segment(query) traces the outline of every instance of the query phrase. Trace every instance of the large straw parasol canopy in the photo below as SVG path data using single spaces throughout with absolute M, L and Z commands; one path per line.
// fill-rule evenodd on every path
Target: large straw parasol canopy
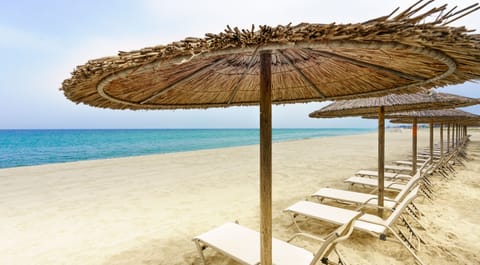
M 408 93 L 430 88 L 462 83 L 469 80 L 478 80 L 480 76 L 480 39 L 463 27 L 451 27 L 449 23 L 478 9 L 478 3 L 457 12 L 447 9 L 446 5 L 429 9 L 425 8 L 432 0 L 424 4 L 420 1 L 408 9 L 364 22 L 352 24 L 313 24 L 303 23 L 298 25 L 260 26 L 258 30 L 252 25 L 251 29 L 228 28 L 218 34 L 208 34 L 203 38 L 190 37 L 177 42 L 126 52 L 120 51 L 118 55 L 91 60 L 75 69 L 71 77 L 63 82 L 61 90 L 72 101 L 98 107 L 118 109 L 161 109 L 221 107 L 259 104 L 259 91 L 260 53 L 266 50 L 272 51 L 272 104 L 379 96 L 391 93 Z
M 351 116 L 373 115 L 377 115 L 379 107 L 384 107 L 384 112 L 387 113 L 407 111 L 411 110 L 438 109 L 443 109 L 457 107 L 463 107 L 478 104 L 480 103 L 478 99 L 471 98 L 447 93 L 437 93 L 433 91 L 429 93 L 422 93 L 395 95 L 396 94 L 380 97 L 364 98 L 348 100 L 338 100 L 320 109 L 309 114 L 310 117 L 315 118 L 331 118 Z

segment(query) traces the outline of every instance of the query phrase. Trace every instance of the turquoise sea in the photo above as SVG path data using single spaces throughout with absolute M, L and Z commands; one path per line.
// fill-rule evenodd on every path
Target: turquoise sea
M 153 154 L 177 152 L 259 144 L 259 129 L 96 129 L 94 130 L 0 130 L 0 168 L 3 168 L 63 162 Z M 273 129 L 272 137 L 274 142 L 320 137 L 357 134 L 371 132 L 375 129 L 354 129 Z

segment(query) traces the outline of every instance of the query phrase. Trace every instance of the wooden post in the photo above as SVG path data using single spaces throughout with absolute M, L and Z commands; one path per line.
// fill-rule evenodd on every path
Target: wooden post
M 464 138 L 463 127 L 462 125 L 459 125 L 460 135 L 460 142 L 463 142 Z
M 461 125 L 459 125 L 459 142 L 462 143 L 463 139 L 463 130 Z
M 452 124 L 452 151 L 455 147 L 455 124 Z
M 413 118 L 412 131 L 412 176 L 416 174 L 417 168 L 417 118 L 415 117 Z
M 454 125 L 456 126 L 456 147 L 458 147 L 459 141 L 459 125 L 458 124 Z
M 447 153 L 449 153 L 450 147 L 450 123 L 448 123 L 447 128 L 447 151 L 446 149 Z
M 460 142 L 464 142 L 463 141 L 465 138 L 465 133 L 463 131 L 463 127 L 464 126 L 460 125 Z
M 458 136 L 458 142 L 461 143 L 462 138 L 461 125 L 458 125 L 458 133 L 459 131 Z
M 461 132 L 461 126 L 459 125 L 457 125 L 458 129 L 458 142 L 460 145 L 461 141 L 461 137 L 462 139 Z
M 429 126 L 430 128 L 430 154 L 431 164 L 433 164 L 434 157 L 433 156 L 433 120 L 430 120 Z
M 385 111 L 383 106 L 379 108 L 378 123 L 378 207 L 379 205 L 378 212 L 378 216 L 383 218 L 384 195 L 384 164 L 385 156 L 384 158 L 385 146 L 385 132 L 384 117 Z
M 444 147 L 443 138 L 443 123 L 440 123 L 440 157 L 442 162 L 443 156 L 443 151 Z
M 260 216 L 261 263 L 263 265 L 272 265 L 272 133 L 271 98 L 272 94 L 271 71 L 271 51 L 261 51 L 260 54 L 260 137 L 260 207 L 261 211 Z
M 457 124 L 455 124 L 455 146 L 458 147 L 458 141 L 459 143 L 458 139 L 460 139 L 460 134 L 459 125 Z

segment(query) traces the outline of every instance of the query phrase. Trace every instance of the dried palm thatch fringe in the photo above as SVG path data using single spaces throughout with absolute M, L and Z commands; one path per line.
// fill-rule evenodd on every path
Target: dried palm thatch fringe
M 479 127 L 480 125 L 480 121 L 476 120 L 458 120 L 458 118 L 454 119 L 450 118 L 424 118 L 417 120 L 417 124 L 430 124 L 428 123 L 432 122 L 435 124 L 443 123 L 444 124 L 454 124 L 471 127 Z M 413 119 L 393 119 L 389 121 L 391 122 L 389 123 L 399 124 L 411 124 L 413 123 Z
M 384 107 L 385 113 L 419 110 L 449 109 L 457 107 L 463 107 L 480 104 L 480 100 L 446 93 L 437 93 L 433 91 L 429 93 L 404 94 L 400 95 L 394 94 L 381 97 L 365 98 L 346 100 L 338 100 L 320 109 L 309 114 L 310 117 L 315 118 L 329 118 L 353 116 L 370 115 L 368 114 L 377 115 L 379 107 Z
M 425 10 L 432 1 L 420 1 L 394 16 L 398 9 L 391 14 L 361 23 L 340 25 L 334 24 L 313 24 L 303 23 L 298 25 L 260 26 L 258 30 L 252 25 L 251 29 L 227 28 L 219 34 L 207 33 L 204 38 L 189 37 L 177 42 L 127 52 L 121 51 L 115 56 L 91 60 L 75 69 L 70 78 L 63 81 L 62 89 L 67 98 L 77 103 L 85 103 L 93 106 L 118 109 L 200 108 L 258 104 L 259 50 L 272 50 L 272 102 L 276 104 L 362 97 L 381 96 L 390 93 L 409 93 L 418 91 L 421 85 L 424 89 L 461 83 L 480 79 L 480 38 L 463 27 L 450 27 L 450 23 L 479 9 L 478 4 L 456 11 L 455 8 L 448 10 L 446 5 Z
M 413 123 L 413 118 L 417 118 L 417 123 L 429 123 L 430 121 L 439 122 L 445 122 L 449 121 L 457 123 L 466 122 L 480 122 L 480 116 L 472 113 L 456 109 L 447 109 L 443 110 L 431 110 L 413 111 L 394 113 L 386 114 L 385 117 L 387 119 L 392 119 L 396 121 L 400 121 L 403 123 Z M 363 116 L 362 118 L 372 119 L 376 119 L 378 117 L 375 115 L 369 115 L 367 116 Z

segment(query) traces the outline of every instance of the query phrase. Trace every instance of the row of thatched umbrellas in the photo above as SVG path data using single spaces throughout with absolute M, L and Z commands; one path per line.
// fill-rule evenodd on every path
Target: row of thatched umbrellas
M 444 117 L 452 119 L 458 116 L 465 117 L 466 114 L 451 110 L 440 112 L 434 110 L 468 106 L 480 103 L 478 100 L 470 98 L 444 93 L 437 93 L 433 92 L 430 94 L 422 93 L 402 95 L 389 95 L 382 97 L 369 98 L 363 99 L 343 100 L 337 101 L 320 109 L 308 115 L 313 118 L 327 118 L 357 116 L 373 117 L 378 119 L 378 206 L 378 215 L 383 216 L 384 196 L 385 135 L 385 117 L 399 119 L 413 119 L 412 134 L 412 154 L 413 158 L 412 165 L 412 173 L 416 172 L 417 159 L 417 118 L 429 118 L 429 120 L 438 119 Z M 428 112 L 421 110 L 432 110 Z M 433 148 L 431 154 L 433 158 Z
M 444 129 L 443 125 L 447 125 L 447 142 L 446 146 L 447 148 L 446 152 L 449 152 L 450 145 L 454 146 L 464 137 L 467 135 L 467 126 L 480 126 L 480 116 L 460 110 L 448 109 L 450 110 L 424 111 L 399 113 L 388 118 L 391 118 L 390 122 L 393 123 L 412 124 L 412 129 L 416 130 L 416 125 L 422 123 L 429 124 L 430 131 L 429 144 L 429 154 L 433 159 L 433 134 L 434 124 L 439 124 L 439 129 L 440 135 L 439 139 L 440 143 L 440 157 L 442 160 L 444 153 L 444 139 L 443 135 Z M 450 126 L 452 126 L 452 137 L 450 142 Z M 413 155 L 414 162 L 416 162 L 416 151 Z M 416 166 L 414 165 L 414 171 Z
M 430 123 L 430 156 L 433 160 L 433 123 L 437 122 L 441 124 L 450 122 L 457 123 L 459 118 L 464 122 L 480 122 L 480 116 L 459 110 L 454 110 L 450 108 L 463 107 L 480 104 L 480 100 L 450 94 L 434 92 L 430 94 L 419 93 L 406 95 L 391 95 L 373 98 L 346 100 L 340 100 L 311 113 L 309 116 L 313 118 L 329 118 L 359 116 L 378 119 L 378 215 L 383 217 L 385 158 L 385 118 L 394 119 L 398 123 L 412 123 L 412 175 L 416 172 L 417 162 L 417 123 Z M 443 155 L 443 126 L 440 131 L 441 152 Z
M 218 34 L 207 33 L 204 38 L 190 38 L 168 44 L 155 46 L 89 61 L 85 64 L 77 67 L 69 79 L 64 80 L 61 89 L 67 98 L 75 102 L 103 108 L 122 109 L 170 109 L 224 107 L 243 105 L 260 105 L 260 205 L 261 265 L 272 265 L 271 183 L 272 177 L 271 154 L 271 104 L 350 99 L 361 97 L 383 96 L 393 93 L 413 93 L 432 88 L 463 83 L 467 81 L 480 79 L 480 37 L 471 33 L 464 27 L 454 27 L 449 24 L 479 9 L 478 4 L 456 11 L 456 6 L 448 11 L 446 5 L 426 9 L 431 2 L 419 1 L 408 9 L 361 23 L 347 24 L 303 24 L 272 27 L 266 26 L 242 30 L 228 27 L 225 31 Z

